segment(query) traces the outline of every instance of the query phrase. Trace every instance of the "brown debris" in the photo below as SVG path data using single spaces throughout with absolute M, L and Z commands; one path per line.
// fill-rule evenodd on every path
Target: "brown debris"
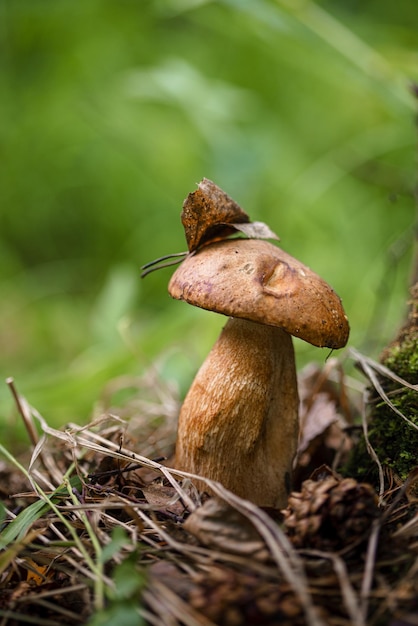
M 196 587 L 191 591 L 188 599 L 191 605 L 220 626 L 242 626 L 256 624 L 293 626 L 304 623 L 303 612 L 299 603 L 287 584 L 276 581 L 264 581 L 250 571 L 239 572 L 229 568 L 214 566 L 207 571 L 197 576 L 195 580 Z
M 236 554 L 260 561 L 266 561 L 269 557 L 269 553 L 259 535 L 247 518 L 232 507 L 218 498 L 214 497 L 209 499 L 189 516 L 184 523 L 183 528 L 193 535 L 205 546 L 218 550 Z
M 300 400 L 300 431 L 296 466 L 294 472 L 294 488 L 299 489 L 302 482 L 310 476 L 314 470 L 324 464 L 334 467 L 341 465 L 345 462 L 353 444 L 349 433 L 353 423 L 353 417 L 358 411 L 352 400 L 353 393 L 350 386 L 356 383 L 345 375 L 341 363 L 335 358 L 330 358 L 322 368 L 317 364 L 308 364 L 298 375 L 298 385 Z
M 243 500 L 210 481 L 201 481 L 218 495 L 209 499 L 196 489 L 192 478 L 135 452 L 149 447 L 148 435 L 141 436 L 141 420 L 136 431 L 128 430 L 122 420 L 110 417 L 83 428 L 70 424 L 65 432 L 53 430 L 39 417 L 46 440 L 42 460 L 35 456 L 30 463 L 33 484 L 48 482 L 61 489 L 55 505 L 95 563 L 97 542 L 105 551 L 116 530 L 124 532 L 124 540 L 107 559 L 103 573 L 93 572 L 85 557 L 80 555 L 69 530 L 51 509 L 22 529 L 22 536 L 7 545 L 2 554 L 4 568 L 0 574 L 0 616 L 5 626 L 24 624 L 26 617 L 43 626 L 87 623 L 96 610 L 96 583 L 99 576 L 106 590 L 111 588 L 117 569 L 127 563 L 131 577 L 140 571 L 143 581 L 123 606 L 137 611 L 136 616 L 147 625 L 239 626 L 254 625 L 279 626 L 416 626 L 418 609 L 418 515 L 416 471 L 412 473 L 403 486 L 392 485 L 377 504 L 373 488 L 320 466 L 291 496 L 283 518 Z M 71 493 L 62 493 L 63 474 L 74 464 L 71 479 L 81 482 Z M 166 443 L 169 427 L 166 421 L 154 431 L 155 449 L 159 449 L 158 432 Z M 19 502 L 25 507 L 39 499 L 36 492 L 22 493 Z M 13 528 L 14 511 L 6 510 L 5 528 Z M 9 479 L 21 474 L 9 468 Z M 11 483 L 28 490 L 27 483 Z M 106 598 L 107 607 L 110 611 L 114 604 Z M 47 468 L 55 468 L 50 476 Z

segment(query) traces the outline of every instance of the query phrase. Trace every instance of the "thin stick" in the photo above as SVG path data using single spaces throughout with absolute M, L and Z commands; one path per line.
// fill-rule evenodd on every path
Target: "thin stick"
M 33 447 L 29 470 L 30 475 L 34 474 L 33 466 L 38 457 L 42 467 L 46 472 L 50 479 L 55 481 L 59 484 L 61 479 L 61 475 L 52 456 L 44 453 L 43 449 L 45 442 L 45 434 L 40 438 L 34 424 L 33 415 L 34 417 L 34 411 L 23 397 L 18 393 L 13 377 L 6 378 L 6 383 L 9 387 L 13 396 L 18 411 L 21 416 Z M 45 476 L 41 476 L 42 480 L 46 482 Z M 51 483 L 48 483 L 48 487 L 52 487 Z
M 13 396 L 17 409 L 23 420 L 26 429 L 33 447 L 36 447 L 39 441 L 39 437 L 37 432 L 32 421 L 30 412 L 26 404 L 23 400 L 18 392 L 12 377 L 9 377 L 6 379 L 6 383 L 9 387 Z

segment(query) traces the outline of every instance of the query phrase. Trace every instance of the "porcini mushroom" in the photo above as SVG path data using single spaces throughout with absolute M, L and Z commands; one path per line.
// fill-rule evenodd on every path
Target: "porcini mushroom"
M 218 481 L 236 494 L 261 506 L 281 508 L 285 506 L 291 485 L 292 466 L 298 441 L 298 392 L 292 335 L 319 347 L 340 348 L 348 342 L 349 326 L 340 299 L 328 284 L 307 267 L 276 246 L 266 241 L 249 239 L 234 239 L 214 242 L 203 246 L 184 260 L 170 280 L 169 292 L 172 297 L 230 317 L 220 336 L 196 376 L 182 406 L 179 419 L 175 458 L 176 468 Z

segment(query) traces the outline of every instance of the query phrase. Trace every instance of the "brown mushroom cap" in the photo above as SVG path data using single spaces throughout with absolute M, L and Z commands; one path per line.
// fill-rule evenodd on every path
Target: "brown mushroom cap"
M 348 342 L 349 326 L 340 298 L 328 284 L 310 269 L 276 246 L 264 240 L 236 239 L 217 242 L 203 247 L 196 253 L 188 256 L 174 273 L 169 284 L 169 292 L 172 297 L 202 308 L 226 315 L 282 328 L 289 333 L 319 347 L 341 348 Z

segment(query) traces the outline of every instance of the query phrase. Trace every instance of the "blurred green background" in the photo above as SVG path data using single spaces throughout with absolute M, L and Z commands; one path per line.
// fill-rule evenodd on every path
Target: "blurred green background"
M 413 2 L 370 1 L 192 0 L 0 0 L 0 269 L 1 299 L 0 312 L 1 378 L 13 376 L 19 389 L 53 425 L 87 421 L 107 381 L 124 374 L 138 375 L 163 354 L 163 376 L 176 382 L 182 395 L 225 319 L 169 299 L 166 286 L 172 271 L 166 268 L 140 281 L 140 265 L 159 256 L 186 249 L 179 215 L 183 200 L 203 176 L 213 179 L 255 219 L 265 221 L 280 235 L 282 247 L 321 274 L 342 297 L 352 326 L 350 344 L 374 357 L 394 335 L 403 315 L 413 256 L 416 171 L 416 102 L 410 86 L 418 79 L 417 50 L 418 16 Z M 7 386 L 0 383 L 0 432 L 7 438 L 19 436 L 19 424 Z M 296 341 L 299 367 L 311 359 L 324 360 L 328 353 Z

